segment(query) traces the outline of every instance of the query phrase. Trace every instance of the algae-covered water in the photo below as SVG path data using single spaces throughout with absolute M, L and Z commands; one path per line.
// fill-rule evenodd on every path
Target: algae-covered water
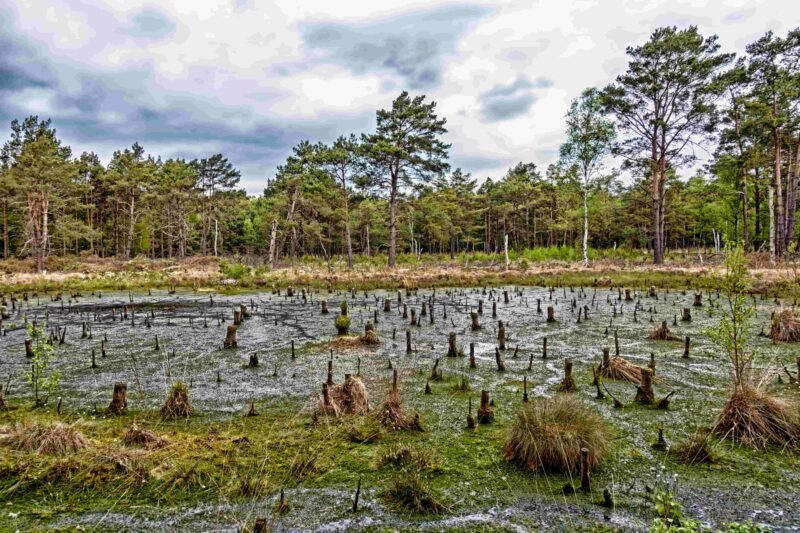
M 362 292 L 237 293 L 152 291 L 148 294 L 97 292 L 53 301 L 53 295 L 37 295 L 16 303 L 0 340 L 0 368 L 8 398 L 29 398 L 32 392 L 21 376 L 29 364 L 24 352 L 25 322 L 43 324 L 56 336 L 66 327 L 63 345 L 57 340 L 54 368 L 61 372 L 61 409 L 94 413 L 108 404 L 114 382 L 127 382 L 129 409 L 140 412 L 157 410 L 174 380 L 189 384 L 195 424 L 220 425 L 241 420 L 252 403 L 266 416 L 274 409 L 305 424 L 310 417 L 302 407 L 321 389 L 332 356 L 335 381 L 360 370 L 374 402 L 384 394 L 394 369 L 398 369 L 407 407 L 420 413 L 426 432 L 413 437 L 415 444 L 436 454 L 439 468 L 425 476 L 448 503 L 446 513 L 423 518 L 392 508 L 381 495 L 393 472 L 373 465 L 378 443 L 347 444 L 329 454 L 314 477 L 289 483 L 285 492 L 292 507 L 270 523 L 275 530 L 487 529 L 525 531 L 538 528 L 568 531 L 581 528 L 646 529 L 654 514 L 648 494 L 660 475 L 679 476 L 675 490 L 686 514 L 710 526 L 749 521 L 787 530 L 800 530 L 800 477 L 796 451 L 751 451 L 718 442 L 721 458 L 717 464 L 687 466 L 650 447 L 661 424 L 670 443 L 681 442 L 701 427 L 711 425 L 726 398 L 729 366 L 719 348 L 711 342 L 704 330 L 717 322 L 725 298 L 704 292 L 702 307 L 693 307 L 693 292 L 659 291 L 655 298 L 633 290 L 629 302 L 619 289 L 549 289 L 541 287 L 506 287 L 498 289 L 385 290 Z M 563 358 L 572 358 L 579 395 L 609 421 L 615 433 L 610 456 L 593 475 L 593 494 L 564 494 L 561 489 L 570 478 L 527 472 L 502 458 L 503 437 L 521 403 L 524 378 L 531 398 L 553 395 L 563 375 Z M 258 516 L 269 516 L 278 494 L 261 493 L 245 497 L 207 495 L 202 503 L 160 502 L 155 505 L 60 512 L 38 523 L 51 527 L 121 530 L 239 530 Z M 609 399 L 596 400 L 590 376 L 605 347 L 615 354 L 615 332 L 621 356 L 645 367 L 655 355 L 658 399 L 675 390 L 668 411 L 633 405 L 634 385 L 606 380 L 605 386 L 627 406 L 616 410 Z M 797 387 L 777 378 L 784 364 L 794 371 L 799 347 L 757 336 L 778 304 L 756 298 L 751 345 L 758 350 L 758 367 L 775 372 L 766 377 L 773 394 L 797 401 Z M 333 321 L 343 300 L 348 303 L 352 333 L 362 333 L 367 320 L 374 320 L 381 344 L 369 347 L 343 347 L 336 343 Z M 482 389 L 491 392 L 495 403 L 495 422 L 474 432 L 464 429 L 468 400 L 476 403 Z M 646 335 L 664 320 L 679 338 L 691 337 L 690 358 L 683 358 L 684 341 L 651 341 Z M 238 348 L 222 349 L 225 332 L 240 304 L 251 314 L 238 328 Z M 506 329 L 505 372 L 498 372 L 495 363 L 499 319 Z M 358 514 L 350 511 L 353 488 L 357 479 L 365 478 Z M 446 357 L 448 334 L 454 331 L 465 356 Z M 436 358 L 445 379 L 431 383 L 432 395 L 423 392 Z M 604 487 L 614 492 L 616 504 L 613 510 L 599 505 Z M 482 301 L 481 329 L 472 330 L 469 314 Z M 470 344 L 474 345 L 477 369 L 467 368 Z M 462 377 L 468 379 L 472 392 L 455 390 Z M 691 323 L 679 319 L 684 307 L 691 307 Z M 546 323 L 547 306 L 554 306 L 555 323 Z M 252 353 L 258 355 L 259 367 L 247 368 Z M 406 350 L 406 332 L 411 331 L 412 352 Z M 321 301 L 327 301 L 331 314 L 321 314 Z M 411 310 L 415 310 L 419 325 L 410 325 Z M 363 457 L 364 470 L 350 466 Z M 390 300 L 390 311 L 384 311 L 384 299 Z

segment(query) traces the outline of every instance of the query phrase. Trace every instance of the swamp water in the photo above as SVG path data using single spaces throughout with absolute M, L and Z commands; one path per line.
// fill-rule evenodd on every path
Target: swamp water
M 129 409 L 139 412 L 158 410 L 174 380 L 189 384 L 195 424 L 222 425 L 242 418 L 253 401 L 263 415 L 278 408 L 303 424 L 311 424 L 306 407 L 325 381 L 331 352 L 336 383 L 359 367 L 375 407 L 389 386 L 393 369 L 398 369 L 407 409 L 420 413 L 425 432 L 408 438 L 419 447 L 435 453 L 439 467 L 425 476 L 447 501 L 447 513 L 422 518 L 393 509 L 381 495 L 395 470 L 374 466 L 381 443 L 349 443 L 340 451 L 347 461 L 328 460 L 312 479 L 285 483 L 290 510 L 272 520 L 274 530 L 487 529 L 525 531 L 538 528 L 566 531 L 603 525 L 624 530 L 645 530 L 654 516 L 648 494 L 657 476 L 678 474 L 677 496 L 686 514 L 712 526 L 750 520 L 784 530 L 800 530 L 800 473 L 795 452 L 751 451 L 722 443 L 719 464 L 687 466 L 651 447 L 661 424 L 670 443 L 680 442 L 713 421 L 725 401 L 729 376 L 725 357 L 703 332 L 717 321 L 723 300 L 713 293 L 703 293 L 703 307 L 693 307 L 693 292 L 659 291 L 656 298 L 634 291 L 630 302 L 617 289 L 550 289 L 533 287 L 508 287 L 499 289 L 445 289 L 413 291 L 309 292 L 304 300 L 299 289 L 292 297 L 264 292 L 222 293 L 153 291 L 149 294 L 99 292 L 56 301 L 42 294 L 20 302 L 5 322 L 6 334 L 0 338 L 0 375 L 8 384 L 6 398 L 31 396 L 22 374 L 26 368 L 23 320 L 47 322 L 47 332 L 66 327 L 64 344 L 57 344 L 54 368 L 60 371 L 63 409 L 92 411 L 107 406 L 114 382 L 127 382 Z M 593 475 L 593 494 L 564 494 L 561 489 L 571 478 L 528 472 L 503 459 L 503 438 L 521 403 L 524 376 L 531 399 L 553 395 L 567 357 L 572 358 L 579 395 L 611 424 L 615 435 L 608 458 Z M 209 493 L 205 503 L 106 509 L 56 517 L 46 526 L 103 530 L 238 530 L 258 516 L 271 516 L 277 496 L 275 492 L 248 497 L 221 498 Z M 604 385 L 627 406 L 616 410 L 610 399 L 596 400 L 590 369 L 600 361 L 603 347 L 615 354 L 615 331 L 621 356 L 645 367 L 654 353 L 657 400 L 675 390 L 669 410 L 632 405 L 635 385 L 605 379 Z M 759 349 L 759 365 L 773 369 L 794 368 L 798 347 L 792 344 L 775 344 L 756 333 L 767 327 L 776 303 L 757 299 L 752 344 Z M 336 344 L 334 322 L 341 301 L 348 301 L 352 335 L 363 333 L 365 323 L 377 316 L 375 329 L 382 342 L 377 346 L 341 347 Z M 495 422 L 474 432 L 464 429 L 468 400 L 476 409 L 481 390 L 489 390 L 495 402 Z M 664 320 L 679 338 L 691 337 L 690 358 L 683 358 L 684 342 L 647 340 L 649 332 Z M 222 349 L 226 327 L 242 303 L 251 315 L 237 329 L 238 348 Z M 497 372 L 495 361 L 498 319 L 506 325 L 505 372 Z M 773 393 L 797 401 L 796 388 L 771 377 Z M 431 382 L 432 395 L 423 392 L 436 358 L 445 379 Z M 464 357 L 446 357 L 450 332 L 455 332 Z M 483 300 L 482 329 L 472 330 L 469 313 Z M 358 514 L 350 512 L 357 479 L 364 478 Z M 613 490 L 616 508 L 601 507 L 603 487 Z M 473 343 L 477 369 L 468 368 L 469 343 Z M 468 379 L 471 393 L 455 389 L 462 377 Z M 691 308 L 692 322 L 681 322 L 681 310 Z M 556 322 L 546 323 L 547 307 L 553 305 Z M 259 367 L 246 368 L 252 353 L 258 354 Z M 150 427 L 168 435 L 169 422 Z M 362 472 L 349 468 L 356 459 L 365 463 Z M 411 331 L 412 353 L 406 351 L 406 331 Z M 320 313 L 320 301 L 327 300 L 330 314 Z M 309 453 L 325 442 L 305 443 Z M 409 325 L 412 308 L 420 325 Z M 391 300 L 391 311 L 384 312 L 384 299 Z M 81 336 L 84 321 L 89 328 L 86 339 Z M 98 368 L 90 367 L 92 348 Z M 589 319 L 577 316 L 587 306 Z M 410 318 L 401 317 L 405 303 Z M 541 352 L 547 338 L 547 359 Z

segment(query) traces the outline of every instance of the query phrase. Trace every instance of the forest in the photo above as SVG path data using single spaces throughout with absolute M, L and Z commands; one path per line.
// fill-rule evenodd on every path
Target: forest
M 474 176 L 450 166 L 445 117 L 436 115 L 436 103 L 421 95 L 400 94 L 388 109 L 377 111 L 375 132 L 343 134 L 331 144 L 304 139 L 266 182 L 262 196 L 252 197 L 239 188 L 240 173 L 224 153 L 193 160 L 163 159 L 138 143 L 115 152 L 107 165 L 94 153 L 76 154 L 60 140 L 52 121 L 36 116 L 14 121 L 0 158 L 3 257 L 32 257 L 40 271 L 49 255 L 179 258 L 194 255 L 259 254 L 270 267 L 309 253 L 321 257 L 365 255 L 386 255 L 392 267 L 400 253 L 498 252 L 507 244 L 512 251 L 546 247 L 583 248 L 584 261 L 597 250 L 646 249 L 655 263 L 663 262 L 665 250 L 720 246 L 729 240 L 777 257 L 796 246 L 797 185 L 800 162 L 800 28 L 782 37 L 768 33 L 749 45 L 741 58 L 720 50 L 716 36 L 702 36 L 695 27 L 656 29 L 648 42 L 628 49 L 628 69 L 604 88 L 588 88 L 565 110 L 566 136 L 557 161 L 544 168 L 523 158 L 502 176 Z

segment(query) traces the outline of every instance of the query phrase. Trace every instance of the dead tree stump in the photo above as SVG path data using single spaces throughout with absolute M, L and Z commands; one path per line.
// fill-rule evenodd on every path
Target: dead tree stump
M 653 373 L 651 369 L 647 368 L 640 368 L 641 379 L 640 383 L 637 387 L 637 393 L 635 399 L 636 402 L 642 404 L 652 404 L 655 400 L 655 396 L 652 381 Z
M 503 321 L 498 321 L 498 342 L 500 350 L 505 350 L 506 346 L 505 329 Z
M 684 322 L 691 322 L 692 318 L 691 316 L 691 312 L 690 308 L 687 307 L 682 309 L 682 316 L 681 320 Z
M 469 364 L 469 368 L 473 369 L 477 368 L 475 356 L 475 343 L 471 341 L 470 345 Z M 800 359 L 799 361 L 799 367 L 800 365 Z
M 33 350 L 33 346 L 32 345 L 33 341 L 32 339 L 28 339 L 24 341 L 26 357 L 31 358 L 35 355 Z
M 684 347 L 683 358 L 689 358 L 690 352 L 690 337 L 686 336 L 684 340 Z
M 412 353 L 411 331 L 406 331 L 406 352 L 408 353 Z
M 471 319 L 471 329 L 473 330 L 477 330 L 481 328 L 480 322 L 479 321 L 479 317 L 478 313 L 474 311 L 470 313 Z
M 495 348 L 495 355 L 497 367 L 497 370 L 501 372 L 505 371 L 505 367 L 500 350 L 497 348 Z
M 127 384 L 122 382 L 114 383 L 112 398 L 107 410 L 110 414 L 114 414 L 116 415 L 123 414 L 127 408 L 127 401 L 126 397 L 127 391 Z
M 238 329 L 238 325 L 229 325 L 227 329 L 226 337 L 224 343 L 224 348 L 228 349 L 229 348 L 237 348 L 237 343 L 236 334 Z
M 560 392 L 572 392 L 578 389 L 572 375 L 572 371 L 573 365 L 571 358 L 565 358 L 564 363 L 564 377 L 561 383 L 558 385 L 557 390 Z
M 329 314 L 328 303 L 326 300 L 322 300 L 321 303 L 321 314 L 325 315 Z
M 591 468 L 589 458 L 589 449 L 584 447 L 580 449 L 581 457 L 581 485 L 580 487 L 582 491 L 587 492 L 591 490 L 590 478 L 591 472 Z
M 477 414 L 477 422 L 480 424 L 487 424 L 492 422 L 493 418 L 493 409 L 490 403 L 490 397 L 488 391 L 482 389 L 481 394 L 480 405 Z
M 701 307 L 703 306 L 702 299 L 702 293 L 695 293 L 694 295 L 694 299 L 693 306 L 696 307 Z
M 547 309 L 547 317 L 546 321 L 549 323 L 552 323 L 556 321 L 555 319 L 554 312 L 554 307 L 552 306 L 548 306 Z
M 448 348 L 447 357 L 454 357 L 458 356 L 458 350 L 456 344 L 457 340 L 455 332 L 450 332 L 448 338 Z

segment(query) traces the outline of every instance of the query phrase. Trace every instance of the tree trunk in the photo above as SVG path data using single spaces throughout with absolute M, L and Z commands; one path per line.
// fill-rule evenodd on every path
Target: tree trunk
M 775 248 L 774 255 L 778 256 L 782 255 L 784 238 L 784 227 L 785 223 L 783 205 L 783 193 L 781 169 L 781 148 L 780 137 L 777 129 L 773 129 L 773 139 L 775 144 L 774 167 L 774 201 L 773 205 L 775 210 Z
M 3 238 L 4 246 L 3 255 L 4 259 L 9 259 L 9 232 L 8 209 L 8 201 L 4 199 L 3 204 Z
M 277 220 L 273 219 L 272 222 L 269 249 L 269 255 L 268 259 L 271 268 L 275 268 L 276 258 L 275 247 L 276 249 L 277 227 Z
M 128 259 L 131 257 L 131 254 L 134 236 L 135 222 L 135 195 L 131 195 L 129 206 L 129 226 L 128 235 L 126 240 L 125 251 L 125 258 Z
M 797 200 L 797 189 L 798 173 L 800 173 L 800 143 L 798 143 L 795 154 L 792 154 L 791 148 L 789 154 L 789 170 L 787 178 L 786 220 L 785 239 L 785 249 L 788 249 L 794 238 L 796 218 Z M 794 155 L 794 160 L 791 156 Z
M 584 264 L 588 265 L 589 261 L 588 254 L 588 238 L 589 230 L 588 225 L 589 221 L 588 210 L 588 189 L 584 187 L 583 196 L 584 225 L 583 240 L 583 258 Z
M 397 201 L 398 177 L 394 172 L 391 178 L 390 207 L 390 243 L 388 253 L 388 265 L 391 269 L 396 266 L 397 227 Z
M 776 226 L 775 213 L 775 193 L 773 185 L 768 186 L 769 221 L 769 248 L 771 256 L 775 258 L 777 254 L 776 241 L 776 231 L 775 224 Z

